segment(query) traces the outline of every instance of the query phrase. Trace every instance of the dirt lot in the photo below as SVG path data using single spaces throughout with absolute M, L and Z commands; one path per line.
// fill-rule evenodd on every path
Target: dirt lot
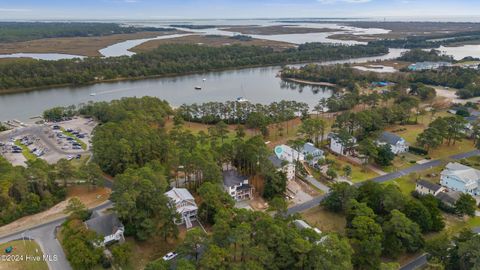
M 287 194 L 292 198 L 288 201 L 290 206 L 304 203 L 311 200 L 315 197 L 321 194 L 317 191 L 307 184 L 300 180 L 296 179 L 292 181 L 288 181 L 287 190 Z
M 14 232 L 21 231 L 34 225 L 43 224 L 61 217 L 65 215 L 63 212 L 68 203 L 68 199 L 74 197 L 78 197 L 87 207 L 91 208 L 99 205 L 106 201 L 109 197 L 111 190 L 106 188 L 99 188 L 93 189 L 86 186 L 73 186 L 68 189 L 68 195 L 66 200 L 61 202 L 60 203 L 45 211 L 34 215 L 24 217 L 14 222 L 0 228 L 0 236 L 13 233 Z
M 114 44 L 128 40 L 135 39 L 150 38 L 165 35 L 184 33 L 180 31 L 169 31 L 167 32 L 143 32 L 128 34 L 121 34 L 99 37 L 86 37 L 64 38 L 57 38 L 41 39 L 23 42 L 9 43 L 0 43 L 0 54 L 23 53 L 61 53 L 94 57 L 98 57 L 103 56 L 98 52 L 101 49 Z
M 224 36 L 211 36 L 191 35 L 182 37 L 170 39 L 156 40 L 149 41 L 138 46 L 133 48 L 131 51 L 137 52 L 143 52 L 155 49 L 156 48 L 161 45 L 168 44 L 197 44 L 210 46 L 217 47 L 226 46 L 234 44 L 249 45 L 254 46 L 269 47 L 279 51 L 295 47 L 295 45 L 290 43 L 274 41 L 259 39 L 253 39 L 249 41 L 243 41 Z
M 319 28 L 297 27 L 290 27 L 286 25 L 279 25 L 275 26 L 243 26 L 224 28 L 220 30 L 239 33 L 247 35 L 275 35 L 294 34 L 317 33 L 339 32 L 340 30 L 336 29 L 326 28 Z

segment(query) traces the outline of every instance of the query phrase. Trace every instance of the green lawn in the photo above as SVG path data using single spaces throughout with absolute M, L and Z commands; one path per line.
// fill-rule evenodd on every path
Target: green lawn
M 48 266 L 46 262 L 44 262 L 42 257 L 43 253 L 38 245 L 35 241 L 27 241 L 18 240 L 2 244 L 0 244 L 0 255 L 7 255 L 4 250 L 8 247 L 13 246 L 14 250 L 8 255 L 18 255 L 19 260 L 14 262 L 3 261 L 5 260 L 0 261 L 0 269 L 17 270 L 48 270 Z M 26 256 L 27 256 L 31 259 L 27 260 Z M 36 261 L 32 261 L 34 257 Z
M 81 146 L 83 150 L 87 150 L 87 144 L 73 134 L 69 132 L 68 132 L 63 128 L 61 128 L 61 130 L 63 134 L 72 138 L 81 145 Z
M 334 167 L 338 174 L 338 175 L 343 176 L 344 174 L 343 168 L 348 165 L 352 168 L 352 173 L 349 177 L 349 180 L 355 183 L 366 181 L 375 177 L 379 176 L 377 173 L 361 166 L 349 163 L 349 162 L 339 159 L 335 159 L 335 165 Z
M 301 213 L 302 218 L 310 225 L 319 229 L 323 232 L 337 232 L 341 234 L 345 234 L 346 221 L 345 217 L 341 214 L 330 212 L 326 210 L 322 207 L 318 206 Z
M 38 158 L 32 153 L 31 153 L 29 148 L 21 143 L 20 140 L 17 140 L 13 143 L 16 145 L 22 148 L 22 153 L 28 162 L 29 161 L 33 161 Z

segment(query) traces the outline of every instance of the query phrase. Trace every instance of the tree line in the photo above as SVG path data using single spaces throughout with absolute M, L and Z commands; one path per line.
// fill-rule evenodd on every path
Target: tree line
M 73 167 L 71 163 L 64 159 L 59 161 L 56 165 L 50 165 L 41 159 L 36 159 L 32 161 L 28 161 L 26 168 L 19 166 L 14 167 L 6 160 L 0 156 L 0 201 L 2 206 L 0 209 L 0 225 L 7 224 L 21 217 L 34 214 L 45 210 L 65 199 L 66 195 L 66 187 L 69 181 L 78 178 L 85 179 L 88 185 L 97 186 L 103 185 L 102 173 L 99 167 L 94 164 L 90 164 L 84 165 L 77 169 Z
M 176 29 L 166 28 L 144 27 L 136 27 L 130 26 L 126 27 L 116 23 L 96 23 L 74 22 L 0 22 L 0 43 L 5 43 L 26 41 L 47 38 L 72 37 L 106 36 L 116 34 L 122 34 L 135 33 L 145 31 L 150 31 L 154 32 L 161 31 L 173 31 Z
M 237 45 L 225 46 L 219 48 L 196 45 L 162 45 L 151 51 L 137 54 L 131 57 L 93 58 L 52 61 L 34 60 L 0 63 L 0 89 L 17 89 L 43 87 L 58 85 L 77 85 L 97 82 L 104 80 L 139 78 L 151 76 L 184 74 L 195 72 L 204 72 L 221 69 L 254 66 L 276 65 L 300 62 L 315 61 L 336 60 L 377 55 L 387 53 L 388 49 L 384 47 L 362 46 L 336 46 L 314 43 L 293 48 L 279 52 L 269 48 Z

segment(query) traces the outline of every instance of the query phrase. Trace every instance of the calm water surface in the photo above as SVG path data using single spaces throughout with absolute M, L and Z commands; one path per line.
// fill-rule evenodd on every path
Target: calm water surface
M 262 103 L 267 104 L 274 101 L 287 100 L 294 100 L 308 103 L 312 108 L 322 97 L 331 97 L 332 89 L 307 86 L 301 87 L 295 84 L 287 84 L 277 77 L 280 67 L 265 67 L 263 68 L 253 68 L 174 77 L 132 81 L 126 81 L 111 83 L 103 83 L 87 86 L 54 88 L 29 92 L 0 95 L 0 120 L 18 119 L 24 121 L 33 116 L 39 115 L 46 109 L 56 106 L 76 105 L 93 101 L 108 101 L 125 97 L 155 96 L 167 100 L 172 106 L 178 106 L 184 103 L 201 103 L 211 101 L 221 101 L 234 100 L 241 96 L 255 103 Z M 321 64 L 349 63 L 359 63 L 376 60 L 391 59 L 399 56 L 402 50 L 391 50 L 389 54 L 383 56 L 362 58 L 339 61 L 325 62 Z M 195 85 L 204 88 L 200 91 L 194 90 Z M 95 92 L 95 96 L 90 95 Z

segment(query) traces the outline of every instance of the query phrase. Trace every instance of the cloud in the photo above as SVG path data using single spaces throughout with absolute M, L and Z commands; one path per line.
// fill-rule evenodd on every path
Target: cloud
M 354 3 L 352 4 L 365 3 L 372 1 L 370 0 L 316 0 L 319 2 L 325 4 L 331 4 L 340 2 L 347 3 Z

